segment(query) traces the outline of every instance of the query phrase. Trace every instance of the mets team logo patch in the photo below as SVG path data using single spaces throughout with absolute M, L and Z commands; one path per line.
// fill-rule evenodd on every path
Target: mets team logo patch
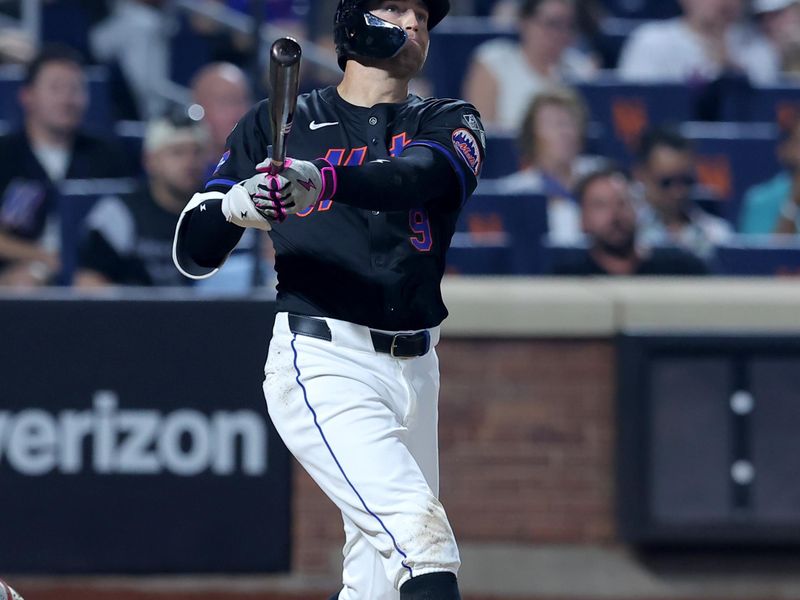
M 227 150 L 222 156 L 214 170 L 215 173 L 222 167 L 229 158 L 230 154 L 230 150 Z
M 452 142 L 456 151 L 477 177 L 481 167 L 481 159 L 478 141 L 472 133 L 468 130 L 463 128 L 459 128 L 452 133 Z

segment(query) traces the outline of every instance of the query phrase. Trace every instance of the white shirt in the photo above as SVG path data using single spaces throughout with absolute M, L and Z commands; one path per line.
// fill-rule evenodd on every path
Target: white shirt
M 716 246 L 730 241 L 734 234 L 733 228 L 727 221 L 704 211 L 698 207 L 691 207 L 687 213 L 688 222 L 680 229 L 676 231 L 669 230 L 659 218 L 650 205 L 643 201 L 638 206 L 637 214 L 639 226 L 639 240 L 649 246 L 676 245 L 685 249 L 704 260 L 710 259 L 713 255 Z
M 557 73 L 552 78 L 544 77 L 531 67 L 519 43 L 509 39 L 499 38 L 482 43 L 475 51 L 474 60 L 481 64 L 495 77 L 498 87 L 495 120 L 488 125 L 506 130 L 515 131 L 519 129 L 530 103 L 536 95 L 546 89 L 560 84 L 564 79 L 581 80 L 589 79 L 596 71 L 595 66 L 591 59 L 575 48 L 569 48 L 563 54 Z
M 71 159 L 71 152 L 67 148 L 47 145 L 32 145 L 32 151 L 38 161 L 52 182 L 58 182 L 64 179 Z
M 548 198 L 547 203 L 548 235 L 551 242 L 557 245 L 574 245 L 583 240 L 581 221 L 580 208 L 575 200 L 562 194 L 558 195 L 546 194 Z M 513 173 L 496 181 L 496 192 L 510 194 L 545 194 L 546 186 L 542 172 L 533 167 Z M 573 165 L 573 173 L 577 179 L 599 168 L 608 162 L 603 157 L 591 156 L 578 156 Z
M 71 151 L 66 148 L 49 145 L 32 145 L 31 150 L 52 183 L 59 183 L 65 178 L 71 159 Z M 61 227 L 59 217 L 57 213 L 50 211 L 47 216 L 44 229 L 39 241 L 43 248 L 52 252 L 56 252 L 60 249 L 61 241 Z
M 670 82 L 706 81 L 715 79 L 721 72 L 720 65 L 710 57 L 702 39 L 689 27 L 683 17 L 643 24 L 632 33 L 622 49 L 618 69 L 619 78 L 635 81 Z M 742 25 L 733 25 L 726 31 L 726 44 L 729 58 L 744 71 L 753 83 L 764 85 L 775 83 L 779 76 L 779 59 L 767 41 L 752 29 Z

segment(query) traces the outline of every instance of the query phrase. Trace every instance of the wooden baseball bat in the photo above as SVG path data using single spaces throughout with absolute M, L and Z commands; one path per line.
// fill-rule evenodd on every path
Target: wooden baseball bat
M 271 164 L 276 173 L 283 169 L 286 156 L 286 146 L 288 135 L 291 129 L 297 102 L 299 79 L 299 73 L 302 51 L 298 42 L 289 36 L 277 40 L 271 45 L 269 73 L 271 108 L 270 112 L 273 141 L 273 146 Z

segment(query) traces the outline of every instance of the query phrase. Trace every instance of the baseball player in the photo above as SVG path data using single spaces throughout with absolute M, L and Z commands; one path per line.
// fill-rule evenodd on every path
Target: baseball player
M 343 587 L 333 598 L 344 600 L 449 600 L 460 599 L 456 576 L 460 563 L 456 540 L 438 496 L 437 400 L 439 384 L 436 350 L 440 322 L 448 315 L 439 290 L 446 254 L 461 206 L 474 190 L 484 157 L 485 136 L 476 109 L 458 100 L 422 99 L 408 93 L 408 82 L 425 64 L 430 31 L 448 14 L 449 0 L 340 0 L 335 18 L 336 49 L 344 77 L 340 84 L 300 96 L 288 144 L 290 158 L 279 174 L 269 168 L 269 102 L 258 103 L 231 132 L 226 151 L 204 191 L 193 196 L 179 220 L 174 247 L 174 262 L 185 275 L 200 279 L 216 272 L 247 226 L 269 231 L 275 247 L 278 282 L 277 313 L 265 371 L 264 391 L 270 415 L 285 444 L 342 513 L 345 533 Z

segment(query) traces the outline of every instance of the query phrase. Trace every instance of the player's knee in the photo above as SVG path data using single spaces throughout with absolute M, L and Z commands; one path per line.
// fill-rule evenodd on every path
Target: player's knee
M 460 600 L 460 595 L 455 574 L 448 572 L 437 572 L 420 575 L 407 581 L 401 586 L 400 591 L 401 600 Z

